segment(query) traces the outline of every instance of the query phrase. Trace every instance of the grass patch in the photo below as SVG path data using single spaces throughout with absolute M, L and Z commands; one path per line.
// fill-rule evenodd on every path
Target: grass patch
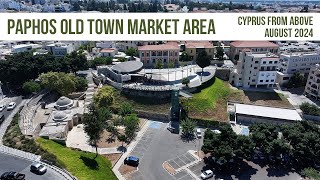
M 159 99 L 155 100 L 154 98 L 144 97 L 131 96 L 123 94 L 124 93 L 117 92 L 115 97 L 116 101 L 114 104 L 115 107 L 120 107 L 120 104 L 124 102 L 130 103 L 133 107 L 136 110 L 140 110 L 150 112 L 156 112 L 166 114 L 168 114 L 171 106 L 170 101 L 170 99 Z
M 63 163 L 58 161 L 55 155 L 52 154 L 48 152 L 42 148 L 37 144 L 33 138 L 26 136 L 23 135 L 18 124 L 20 117 L 18 112 L 13 118 L 4 135 L 3 139 L 3 143 L 4 145 L 12 148 L 21 150 L 27 152 L 34 153 L 32 154 L 40 155 L 42 159 L 49 161 L 53 164 L 59 167 L 64 167 Z
M 104 157 L 100 155 L 95 159 L 96 153 L 91 153 L 80 151 L 73 150 L 51 140 L 44 139 L 42 138 L 38 138 L 37 141 L 42 148 L 53 154 L 57 156 L 58 160 L 64 163 L 66 169 L 80 180 L 96 180 L 100 179 L 107 180 L 113 180 L 117 179 L 112 170 L 110 161 Z
M 215 78 L 202 86 L 200 86 L 196 93 L 194 93 L 193 97 L 189 99 L 182 98 L 181 100 L 184 106 L 188 107 L 189 113 L 189 117 L 199 119 L 205 119 L 225 121 L 227 120 L 227 114 L 226 110 L 227 106 L 226 104 L 229 96 L 232 91 L 229 87 L 227 83 L 217 78 Z
M 214 78 L 214 79 L 210 81 L 199 87 L 191 99 L 181 98 L 181 102 L 182 102 L 184 106 L 188 107 L 189 113 L 189 117 L 196 119 L 200 119 L 215 120 L 224 122 L 228 120 L 227 109 L 227 101 L 234 101 L 242 103 L 250 104 L 267 106 L 280 107 L 291 108 L 291 105 L 283 94 L 279 94 L 275 92 L 261 92 L 249 91 L 237 90 L 230 88 L 229 83 L 222 80 L 218 78 Z
M 320 180 L 320 172 L 312 168 L 305 168 L 302 173 L 303 175 L 311 179 L 318 180 Z

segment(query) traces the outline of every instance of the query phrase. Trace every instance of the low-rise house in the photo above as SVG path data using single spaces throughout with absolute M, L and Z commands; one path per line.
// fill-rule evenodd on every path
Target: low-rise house
M 100 51 L 100 56 L 103 57 L 114 57 L 118 52 L 118 50 L 114 48 L 105 48 Z
M 206 51 L 207 54 L 210 58 L 211 59 L 213 58 L 215 53 L 215 49 L 213 45 L 213 44 L 208 41 L 188 41 L 184 43 L 186 53 L 188 54 L 191 60 L 195 61 L 197 58 L 198 54 L 202 51 Z

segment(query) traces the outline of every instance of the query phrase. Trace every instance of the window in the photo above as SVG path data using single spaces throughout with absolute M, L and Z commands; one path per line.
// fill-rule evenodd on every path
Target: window
M 163 62 L 166 63 L 167 61 L 167 59 L 164 59 Z
M 144 58 L 144 52 L 141 53 Z
M 266 82 L 269 82 L 269 80 L 266 80 Z
M 249 81 L 248 84 L 249 85 L 250 85 Z
M 311 83 L 312 82 L 307 83 L 310 85 Z
M 154 59 L 153 58 L 152 63 L 155 63 L 156 60 Z
M 272 64 L 273 62 L 274 61 L 269 61 L 269 64 Z
M 266 61 L 263 61 L 263 64 L 266 64 Z
M 271 81 L 272 82 L 274 82 L 273 78 Z
M 255 82 L 255 79 L 253 79 L 252 82 Z
M 146 56 L 149 56 L 149 53 L 147 51 Z
M 263 82 L 263 80 L 260 80 L 260 82 Z
M 147 60 L 147 64 L 151 63 L 149 62 L 151 61 Z
M 254 67 L 254 69 L 257 69 L 257 67 Z
M 192 53 L 192 50 L 190 50 L 190 53 Z
M 258 64 L 259 62 L 260 61 L 255 61 L 255 64 Z
M 249 81 L 251 78 L 252 77 L 249 77 Z
M 242 78 L 239 78 L 239 80 L 242 80 Z
M 251 66 L 249 67 L 252 67 L 252 63 Z

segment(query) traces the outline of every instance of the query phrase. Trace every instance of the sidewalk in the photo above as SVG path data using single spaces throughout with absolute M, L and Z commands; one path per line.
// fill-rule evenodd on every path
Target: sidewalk
M 125 180 L 125 179 L 121 174 L 119 171 L 120 166 L 123 164 L 124 160 L 131 152 L 140 140 L 148 128 L 150 123 L 150 121 L 147 121 L 142 128 L 138 133 L 135 139 L 136 140 L 133 140 L 127 148 L 127 150 L 121 157 L 112 169 L 115 174 L 119 180 Z

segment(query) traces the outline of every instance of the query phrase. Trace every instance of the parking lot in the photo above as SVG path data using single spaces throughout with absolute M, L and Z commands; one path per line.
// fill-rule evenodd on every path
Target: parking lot
M 167 161 L 171 167 L 175 169 L 176 170 L 180 168 L 197 160 L 195 157 L 188 152 L 175 158 Z
M 195 159 L 191 154 L 187 154 L 188 150 L 195 150 L 200 148 L 199 146 L 201 145 L 198 140 L 184 141 L 186 140 L 181 139 L 180 135 L 171 133 L 166 129 L 169 123 L 164 123 L 155 121 L 151 121 L 146 131 L 140 140 L 130 154 L 136 156 L 141 159 L 138 167 L 138 171 L 132 173 L 126 176 L 127 179 L 134 180 L 177 180 L 175 179 L 184 180 L 192 180 L 192 176 L 186 171 L 181 171 L 178 175 L 178 173 L 173 176 L 168 173 L 162 166 L 165 161 L 170 161 L 177 168 L 189 163 Z
M 195 180 L 195 178 L 186 171 L 188 170 L 182 170 L 177 173 L 172 176 L 177 180 Z

